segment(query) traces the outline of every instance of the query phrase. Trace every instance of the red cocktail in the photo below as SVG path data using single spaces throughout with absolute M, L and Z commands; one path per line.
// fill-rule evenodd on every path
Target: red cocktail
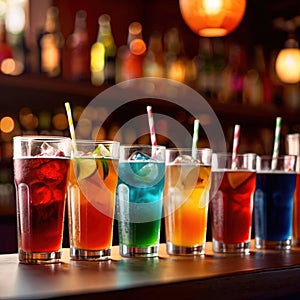
M 14 177 L 16 189 L 18 229 L 18 235 L 19 257 L 21 262 L 33 263 L 50 262 L 59 260 L 62 245 L 63 229 L 67 187 L 70 161 L 63 152 L 57 150 L 52 147 L 53 152 L 39 153 L 36 155 L 20 157 L 25 153 L 17 153 L 20 145 L 18 138 L 14 142 L 16 147 L 14 159 Z
M 27 159 L 15 159 L 14 163 L 15 167 L 15 182 L 17 187 L 18 203 L 18 215 L 20 222 L 19 230 L 22 231 L 20 243 L 20 248 L 26 251 L 35 252 L 49 252 L 56 251 L 61 248 L 62 244 L 63 225 L 65 206 L 65 197 L 67 181 L 67 175 L 70 161 L 62 158 L 53 159 L 45 158 L 29 158 Z
M 226 171 L 220 186 L 216 194 L 211 201 L 211 208 L 212 230 L 214 240 L 222 242 L 226 244 L 235 244 L 247 242 L 251 236 L 252 221 L 253 201 L 253 195 L 256 183 L 256 173 L 248 171 Z M 218 176 L 215 173 L 214 176 Z

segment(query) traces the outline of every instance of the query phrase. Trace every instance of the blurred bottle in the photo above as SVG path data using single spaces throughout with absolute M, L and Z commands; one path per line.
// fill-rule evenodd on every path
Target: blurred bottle
M 7 41 L 6 36 L 6 30 L 4 20 L 1 20 L 0 18 L 0 71 L 3 72 L 2 67 L 2 62 L 6 59 L 11 58 L 13 57 L 13 53 L 12 48 Z
M 273 91 L 272 95 L 272 99 L 271 103 L 277 106 L 281 106 L 283 104 L 284 92 L 284 87 L 282 83 L 279 79 L 276 73 L 275 68 L 275 64 L 277 57 L 278 54 L 277 51 L 273 51 L 270 55 L 269 68 L 269 75 L 271 82 Z
M 46 19 L 44 27 L 38 38 L 39 62 L 39 72 L 44 73 L 50 77 L 57 77 L 61 75 L 62 71 L 62 51 L 64 43 L 64 38 L 60 30 L 59 15 L 59 11 L 57 7 L 50 7 L 47 11 L 46 15 Z
M 106 14 L 104 14 L 99 17 L 98 21 L 99 27 L 98 34 L 96 42 L 92 45 L 90 54 L 91 56 L 90 64 L 91 72 L 91 81 L 93 85 L 101 86 L 104 83 L 111 84 L 115 84 L 115 65 L 116 47 L 112 33 L 111 29 L 110 16 Z
M 252 66 L 246 73 L 244 78 L 243 87 L 243 102 L 255 105 L 261 105 L 264 101 L 264 87 L 263 80 L 266 75 L 266 69 L 264 57 L 263 50 L 261 46 L 257 46 L 254 48 L 254 52 Z M 266 101 L 270 101 L 269 99 Z
M 184 82 L 185 80 L 186 74 L 185 57 L 183 43 L 182 39 L 177 28 L 174 27 L 167 31 L 164 37 L 164 43 L 166 51 L 165 53 L 166 67 L 166 77 L 180 82 Z
M 19 75 L 24 72 L 25 68 L 26 49 L 25 44 L 25 27 L 26 23 L 25 8 L 19 1 L 17 5 L 9 5 L 7 12 L 5 15 L 6 35 L 6 41 L 12 49 L 13 55 L 12 59 L 8 59 L 2 65 L 2 69 L 3 73 L 15 76 Z
M 143 63 L 145 56 L 147 48 L 142 35 L 142 26 L 140 22 L 134 22 L 129 25 L 128 32 L 128 36 L 127 45 L 122 46 L 118 49 L 117 58 L 117 65 L 118 63 L 117 70 L 118 73 L 117 78 L 118 82 L 135 78 L 143 77 Z
M 214 75 L 215 80 L 214 91 L 214 96 L 217 101 L 222 102 L 222 100 L 220 94 L 222 90 L 222 83 L 220 79 L 226 67 L 227 62 L 225 50 L 224 40 L 221 38 L 216 38 L 214 39 L 213 40 L 213 51 L 214 69 L 215 77 Z
M 270 60 L 268 61 L 267 62 L 266 57 L 262 46 L 258 46 L 257 51 L 257 63 L 262 81 L 263 87 L 263 103 L 268 104 L 272 104 L 274 95 L 274 90 L 270 74 Z
M 164 77 L 165 73 L 165 61 L 163 47 L 162 36 L 160 32 L 156 31 L 150 35 L 148 47 L 143 66 L 143 75 L 146 77 Z
M 235 44 L 231 44 L 229 48 L 228 59 L 227 65 L 222 73 L 220 78 L 222 87 L 220 93 L 220 99 L 222 99 L 222 102 L 237 102 L 241 103 L 243 100 L 243 83 L 244 79 L 247 69 L 247 63 L 246 56 L 244 50 L 241 45 Z
M 199 45 L 199 51 L 198 55 L 194 59 L 196 64 L 197 70 L 196 88 L 199 93 L 208 100 L 214 98 L 216 81 L 215 74 L 214 65 L 213 48 L 211 39 L 207 38 L 200 38 Z
M 64 59 L 66 66 L 64 63 L 64 75 L 67 79 L 71 79 L 77 81 L 84 81 L 89 80 L 90 76 L 90 51 L 89 38 L 87 29 L 87 25 L 86 21 L 87 15 L 86 11 L 80 9 L 76 14 L 75 21 L 74 30 L 72 34 L 68 37 L 66 45 L 66 51 Z

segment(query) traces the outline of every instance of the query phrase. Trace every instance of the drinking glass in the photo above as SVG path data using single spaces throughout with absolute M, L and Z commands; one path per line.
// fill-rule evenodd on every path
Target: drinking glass
M 14 156 L 14 177 L 16 192 L 18 239 L 18 246 L 19 262 L 24 263 L 40 264 L 47 263 L 60 262 L 61 258 L 61 253 L 66 197 L 66 189 L 67 189 L 71 148 L 70 145 L 71 140 L 65 137 L 45 136 L 18 136 L 13 138 Z
M 288 155 L 284 155 L 275 159 L 270 156 L 262 156 L 257 158 L 257 174 L 256 189 L 254 198 L 255 204 L 255 246 L 259 249 L 290 249 L 292 238 L 292 226 L 293 200 L 296 184 L 296 174 L 295 170 L 296 164 L 296 156 Z
M 119 153 L 119 142 L 113 141 L 99 141 L 75 140 L 73 143 L 72 160 L 70 171 L 70 183 L 68 189 L 68 205 L 70 248 L 70 258 L 76 260 L 106 260 L 110 258 L 113 232 L 113 225 L 115 205 L 115 195 L 117 180 L 118 163 Z
M 120 254 L 126 257 L 154 257 L 158 255 L 162 208 L 162 201 L 165 173 L 165 146 L 136 145 L 120 145 L 120 156 L 118 174 L 117 197 L 117 214 L 119 234 Z
M 300 245 L 300 135 L 299 133 L 296 133 L 292 134 L 288 134 L 286 137 L 286 150 L 287 154 L 292 155 L 297 155 L 296 170 L 296 186 L 294 195 L 293 208 L 292 234 L 292 244 L 299 247 Z
M 200 255 L 204 254 L 205 249 L 207 225 L 207 219 L 209 199 L 209 194 L 211 178 L 211 163 L 212 149 L 166 149 L 166 171 L 164 193 L 164 210 L 167 251 L 168 255 Z
M 252 221 L 253 203 L 253 197 L 256 181 L 256 154 L 238 154 L 235 160 L 231 154 L 214 153 L 212 159 L 212 196 L 210 204 L 210 212 L 212 229 L 213 249 L 214 252 L 229 253 L 240 253 L 249 254 L 250 249 Z

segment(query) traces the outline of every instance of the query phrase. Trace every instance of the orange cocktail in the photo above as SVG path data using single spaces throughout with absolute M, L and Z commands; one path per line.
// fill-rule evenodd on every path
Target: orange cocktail
M 203 254 L 206 240 L 207 222 L 210 184 L 210 179 L 211 169 L 210 165 L 203 165 L 198 159 L 191 162 L 186 161 L 181 163 L 168 163 L 166 169 L 164 196 L 164 207 L 166 234 L 167 250 L 170 255 L 190 254 Z
M 115 200 L 115 191 L 117 183 L 118 158 L 102 156 L 83 156 L 73 158 L 71 164 L 70 183 L 68 192 L 69 224 L 71 256 L 74 259 L 83 259 L 90 260 L 105 259 L 109 258 L 112 241 Z

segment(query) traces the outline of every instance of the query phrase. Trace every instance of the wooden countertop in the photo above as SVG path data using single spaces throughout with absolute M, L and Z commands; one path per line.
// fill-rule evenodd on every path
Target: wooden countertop
M 10 254 L 0 255 L 0 299 L 47 299 L 51 298 L 78 299 L 144 299 L 141 297 L 156 299 L 191 299 L 195 296 L 199 299 L 251 299 L 255 298 L 266 299 L 282 298 L 287 299 L 298 299 L 300 295 L 300 248 L 295 248 L 287 252 L 253 250 L 250 255 L 244 256 L 233 254 L 214 254 L 211 249 L 211 243 L 207 242 L 206 254 L 203 258 L 169 257 L 165 251 L 165 244 L 160 244 L 159 258 L 151 258 L 120 258 L 117 245 L 113 247 L 112 260 L 103 262 L 78 262 L 69 260 L 69 249 L 63 249 L 63 263 L 48 265 L 29 265 L 19 264 L 17 254 Z

